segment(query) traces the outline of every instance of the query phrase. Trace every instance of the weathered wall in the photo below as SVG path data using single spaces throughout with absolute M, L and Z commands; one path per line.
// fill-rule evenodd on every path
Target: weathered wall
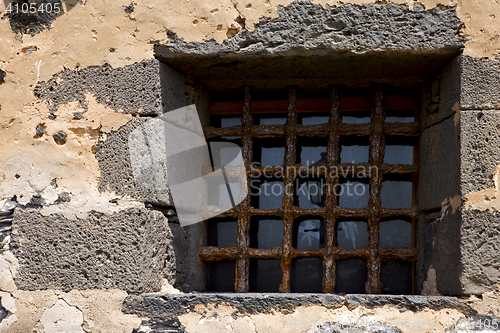
M 0 244 L 0 331 L 16 332 L 39 331 L 129 332 L 149 323 L 144 310 L 131 310 L 134 300 L 127 300 L 126 315 L 120 310 L 128 292 L 161 291 L 175 292 L 168 283 L 173 281 L 173 264 L 189 267 L 176 277 L 182 287 L 189 291 L 200 286 L 198 267 L 190 266 L 194 254 L 183 250 L 185 257 L 173 257 L 168 246 L 196 248 L 181 242 L 172 242 L 166 219 L 143 204 L 148 202 L 171 209 L 169 190 L 144 188 L 131 180 L 130 165 L 119 157 L 132 153 L 124 141 L 126 131 L 144 121 L 140 116 L 153 116 L 183 105 L 193 91 L 185 91 L 183 76 L 154 60 L 154 45 L 170 42 L 167 31 L 188 42 L 203 42 L 212 38 L 220 44 L 244 29 L 253 31 L 262 17 L 277 18 L 279 5 L 289 5 L 290 0 L 218 0 L 209 2 L 200 0 L 138 1 L 66 1 L 64 14 L 53 19 L 44 17 L 25 28 L 13 17 L 0 20 Z M 373 299 L 358 306 L 340 299 L 332 309 L 305 298 L 288 313 L 235 313 L 236 304 L 217 307 L 221 300 L 211 299 L 193 303 L 196 309 L 171 311 L 175 325 L 187 327 L 187 331 L 286 331 L 292 319 L 312 322 L 323 318 L 352 319 L 366 318 L 375 322 L 440 322 L 465 316 L 498 316 L 498 295 L 492 292 L 499 280 L 498 215 L 500 203 L 496 197 L 499 188 L 497 142 L 499 103 L 498 64 L 491 61 L 500 57 L 500 6 L 496 0 L 421 0 L 420 4 L 429 10 L 439 5 L 456 6 L 456 14 L 462 25 L 461 36 L 467 38 L 463 52 L 458 78 L 461 87 L 459 107 L 449 102 L 454 96 L 441 101 L 438 114 L 431 116 L 427 127 L 461 128 L 460 193 L 463 205 L 455 199 L 456 188 L 438 188 L 445 201 L 427 203 L 427 208 L 442 210 L 442 214 L 432 215 L 426 223 L 430 225 L 428 251 L 448 250 L 451 232 L 457 232 L 461 274 L 458 288 L 467 293 L 484 294 L 482 301 L 471 298 L 467 309 L 452 303 L 435 309 L 431 305 L 392 307 Z M 435 271 L 437 265 L 454 265 L 445 256 L 421 266 L 428 278 L 423 282 L 425 293 L 444 292 L 450 284 L 443 272 Z M 345 4 L 372 4 L 372 0 L 313 1 L 323 6 Z M 447 145 L 446 134 L 426 134 L 429 145 L 437 140 Z M 447 215 L 460 214 L 462 223 L 458 228 L 445 219 Z M 422 10 L 412 0 L 392 0 L 397 4 L 408 4 L 412 10 Z M 441 84 L 442 91 L 456 91 L 453 79 Z M 174 235 L 184 235 L 176 225 L 171 227 Z M 0 11 L 3 17 L 6 2 L 1 2 Z M 10 207 L 15 204 L 19 206 L 13 216 Z M 443 173 L 450 164 L 440 164 Z M 153 242 L 163 248 L 150 248 Z
M 15 195 L 26 204 L 32 196 L 44 191 L 54 178 L 65 185 L 65 191 L 93 202 L 97 205 L 79 204 L 85 212 L 104 204 L 103 211 L 108 210 L 106 194 L 96 192 L 97 184 L 95 180 L 101 175 L 91 148 L 96 144 L 98 128 L 105 131 L 111 120 L 117 126 L 130 119 L 114 112 L 122 109 L 125 113 L 158 113 L 158 95 L 158 83 L 141 79 L 153 69 L 148 61 L 136 80 L 129 75 L 138 69 L 136 63 L 153 58 L 153 43 L 168 42 L 167 29 L 187 41 L 201 41 L 213 38 L 219 43 L 231 36 L 232 29 L 241 30 L 242 21 L 251 30 L 262 16 L 276 17 L 278 5 L 285 5 L 289 2 L 269 1 L 240 2 L 228 0 L 208 3 L 201 1 L 171 1 L 164 4 L 154 1 L 146 1 L 130 6 L 129 2 L 87 2 L 83 5 L 77 4 L 69 11 L 52 21 L 50 30 L 43 30 L 33 36 L 14 34 L 8 19 L 0 20 L 0 70 L 6 73 L 0 86 L 1 101 L 2 144 L 0 152 L 6 162 L 2 166 L 0 195 L 5 199 Z M 494 0 L 457 2 L 423 1 L 425 8 L 433 8 L 439 3 L 446 5 L 457 5 L 457 15 L 464 25 L 462 36 L 469 38 L 465 45 L 464 54 L 494 58 L 497 54 L 496 21 L 500 16 L 500 9 Z M 109 90 L 116 86 L 117 82 L 123 82 L 124 95 L 109 96 Z M 36 170 L 46 170 L 35 177 L 20 166 L 34 165 Z M 54 138 L 60 132 L 66 135 L 66 144 L 60 146 Z M 111 78 L 107 85 L 94 80 L 102 74 Z M 37 178 L 36 184 L 28 185 L 27 178 Z M 37 138 L 37 129 L 44 129 L 43 136 Z M 84 115 L 84 119 L 73 119 L 78 112 Z M 125 98 L 137 105 L 133 111 Z M 76 177 L 86 179 L 84 183 L 74 181 Z M 30 149 L 33 145 L 37 146 L 36 153 Z M 60 113 L 54 120 L 52 113 Z M 50 161 L 42 156 L 51 156 Z M 401 0 L 394 3 L 408 3 Z M 330 5 L 338 4 L 334 0 Z M 324 6 L 328 2 L 319 2 Z
M 157 295 L 129 296 L 124 302 L 124 314 L 136 314 L 147 318 L 142 323 L 140 332 L 147 332 L 152 329 L 179 332 L 185 330 L 189 332 L 356 332 L 457 332 L 474 329 L 479 331 L 485 330 L 484 321 L 498 315 L 498 294 L 487 294 L 482 302 L 474 299 L 464 300 L 446 297 L 363 295 L 349 295 L 345 296 L 308 294 L 294 294 L 290 295 L 278 294 L 253 295 L 245 294 L 210 294 L 206 295 Z M 499 328 L 490 327 L 493 333 Z

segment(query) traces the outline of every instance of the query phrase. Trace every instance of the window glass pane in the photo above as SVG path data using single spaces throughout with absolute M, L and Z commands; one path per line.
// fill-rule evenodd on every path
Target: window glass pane
M 382 262 L 381 269 L 381 289 L 382 293 L 387 294 L 412 294 L 412 289 L 411 287 L 412 281 L 411 277 L 412 273 L 412 265 L 410 262 L 392 261 L 388 261 L 386 262 Z
M 256 216 L 251 218 L 250 235 L 250 248 L 269 249 L 281 246 L 283 241 L 284 234 L 284 230 L 283 223 L 281 219 L 277 217 L 272 217 Z
M 323 207 L 327 188 L 326 187 L 326 182 L 324 177 L 297 177 L 295 182 L 296 186 L 296 200 L 295 205 L 297 205 L 301 208 L 308 209 L 313 209 Z
M 390 137 L 386 137 L 385 148 L 384 163 L 391 164 L 413 164 L 414 139 L 409 137 L 404 137 L 392 136 Z
M 208 220 L 207 224 L 208 228 L 207 241 L 207 246 L 228 247 L 235 247 L 237 244 L 237 229 L 238 229 L 236 220 L 215 218 L 215 219 Z
M 395 209 L 408 208 L 412 207 L 413 190 L 412 177 L 411 175 L 394 175 L 386 174 L 383 178 L 382 186 L 381 191 L 381 201 L 382 207 L 387 208 Z
M 327 152 L 326 146 L 322 146 L 314 147 L 310 146 L 308 147 L 302 146 L 300 152 L 300 164 L 308 166 L 310 166 L 318 162 L 321 162 L 325 163 L 324 159 L 322 162 L 323 154 Z
M 321 161 L 323 159 L 324 164 L 324 155 L 321 154 L 326 153 L 327 143 L 327 138 L 325 137 L 308 138 L 304 137 L 298 137 L 297 142 L 297 154 L 298 158 L 297 162 L 303 165 L 309 166 Z
M 252 199 L 251 197 L 253 207 L 263 209 L 276 209 L 282 207 L 282 199 L 284 192 L 284 182 L 275 178 L 268 178 L 262 177 L 258 179 L 254 178 L 251 183 Z
M 336 261 L 336 276 L 335 293 L 365 293 L 365 286 L 367 279 L 367 274 L 366 261 L 361 259 L 348 259 L 344 260 L 340 260 Z
M 339 206 L 346 208 L 364 208 L 368 206 L 369 194 L 370 191 L 369 186 L 369 178 L 347 177 L 349 178 L 340 178 L 339 185 L 334 188 L 335 194 L 339 195 L 338 196 Z
M 270 139 L 254 139 L 254 161 L 259 162 L 261 166 L 278 166 L 283 165 L 284 161 L 285 147 L 285 142 L 283 138 L 272 138 Z
M 221 124 L 220 127 L 223 128 L 241 125 L 241 117 L 239 116 L 237 117 L 224 117 L 220 119 Z
M 272 259 L 250 259 L 250 267 L 249 282 L 250 292 L 279 292 L 279 286 L 282 280 L 282 275 L 281 271 L 280 260 Z
M 352 111 L 350 112 L 342 112 L 341 115 L 341 119 L 342 123 L 355 124 L 371 123 L 371 112 L 369 111 Z
M 256 115 L 255 118 L 255 124 L 260 125 L 284 125 L 286 122 L 286 115 Z
M 216 128 L 224 128 L 241 125 L 241 117 L 240 115 L 236 116 L 222 116 L 212 115 L 210 118 L 210 125 Z M 222 137 L 222 139 L 229 140 L 230 140 L 236 143 L 241 147 L 241 142 L 240 138 L 236 136 L 231 136 L 233 137 Z M 218 140 L 213 138 L 208 141 L 215 141 Z
M 399 219 L 397 218 L 386 219 L 381 221 L 379 229 L 380 235 L 380 248 L 412 248 L 412 222 L 410 218 L 403 218 L 405 217 Z
M 267 148 L 262 148 L 262 154 L 261 165 L 264 166 L 277 166 L 282 165 L 284 160 L 285 148 L 283 147 L 271 147 Z
M 302 250 L 316 250 L 324 247 L 324 241 L 325 229 L 323 224 L 322 219 L 311 216 L 303 216 L 295 221 L 294 226 L 292 246 L 297 249 Z
M 207 283 L 207 287 L 208 291 L 219 292 L 235 292 L 234 284 L 235 282 L 235 261 L 212 261 L 207 263 L 207 270 L 208 274 Z
M 328 123 L 329 117 L 330 116 L 303 116 L 301 120 L 301 123 L 304 125 L 312 125 L 323 124 Z
M 230 165 L 235 166 L 242 165 L 243 162 L 241 146 L 241 140 L 224 140 L 210 139 L 209 142 L 209 147 L 211 154 L 213 165 L 216 168 L 223 166 Z M 237 146 L 233 145 L 232 143 L 236 144 Z
M 337 246 L 350 250 L 364 248 L 369 246 L 369 235 L 368 222 L 361 220 L 350 220 L 350 221 L 342 219 L 337 225 Z
M 296 258 L 292 260 L 290 279 L 291 292 L 302 293 L 318 293 L 322 292 L 322 278 L 323 270 L 321 258 Z
M 340 142 L 341 147 L 340 150 L 340 163 L 368 163 L 369 159 L 369 137 L 357 137 L 353 136 L 351 137 L 341 137 Z
M 398 111 L 390 110 L 386 112 L 386 117 L 385 121 L 387 122 L 396 123 L 394 122 L 403 123 L 410 123 L 415 121 L 415 119 L 414 110 L 402 110 Z
M 222 209 L 229 209 L 233 207 L 233 201 L 237 205 L 239 201 L 241 192 L 241 188 L 239 185 L 239 178 L 228 177 L 228 183 L 227 185 L 223 177 L 207 177 L 207 187 L 210 191 L 207 201 L 207 205 L 214 205 Z M 228 184 L 231 191 L 230 193 L 228 190 Z

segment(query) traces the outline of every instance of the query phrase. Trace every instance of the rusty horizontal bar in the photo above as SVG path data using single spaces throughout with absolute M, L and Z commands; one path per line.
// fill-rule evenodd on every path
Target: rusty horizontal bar
M 381 210 L 380 214 L 381 218 L 394 217 L 400 216 L 403 217 L 415 218 L 419 216 L 420 212 L 417 207 L 413 207 L 411 208 L 399 209 L 395 209 L 381 208 Z
M 217 216 L 216 218 L 233 218 L 237 219 L 239 214 L 239 211 L 238 206 L 237 206 L 218 215 Z
M 250 216 L 272 216 L 281 217 L 283 213 L 282 209 L 281 208 L 275 209 L 262 209 L 250 208 L 249 211 Z
M 285 126 L 283 125 L 254 125 L 252 128 L 252 136 L 256 138 L 265 138 L 280 137 L 284 137 L 285 135 Z
M 335 216 L 339 218 L 369 218 L 371 213 L 368 207 L 364 208 L 348 208 L 337 206 L 334 209 Z M 420 212 L 417 207 L 410 207 L 412 208 L 397 209 L 381 208 L 380 214 L 381 218 L 396 217 L 402 217 L 415 218 L 419 216 Z M 303 216 L 319 216 L 323 217 L 325 213 L 325 208 L 305 209 L 294 206 L 289 207 L 292 211 L 295 218 Z M 282 217 L 283 213 L 282 208 L 274 209 L 265 209 L 247 208 L 248 212 L 250 216 L 271 216 Z M 222 213 L 215 218 L 237 218 L 239 213 L 238 206 L 232 209 Z
M 421 134 L 421 126 L 420 122 L 415 122 L 411 123 L 384 123 L 384 135 L 401 136 L 409 136 L 416 137 Z
M 322 258 L 324 257 L 324 249 L 312 250 L 300 250 L 291 248 L 291 257 L 294 258 L 309 258 L 313 257 Z
M 416 249 L 410 248 L 381 248 L 380 251 L 381 260 L 386 261 L 392 261 L 396 260 L 403 261 L 416 261 L 418 257 L 418 252 Z
M 238 257 L 238 252 L 236 247 L 225 248 L 211 247 L 202 247 L 199 253 L 200 259 L 208 261 L 236 260 Z M 418 250 L 411 248 L 380 248 L 379 253 L 382 261 L 416 261 L 418 256 Z M 339 247 L 332 248 L 336 260 L 352 259 L 354 258 L 367 260 L 369 257 L 369 248 L 353 249 L 346 249 Z M 252 259 L 282 259 L 282 247 L 276 247 L 271 249 L 262 249 L 248 248 L 248 257 Z M 291 258 L 304 258 L 311 257 L 324 258 L 324 248 L 316 250 L 299 250 L 291 248 Z
M 327 137 L 329 134 L 329 128 L 328 124 L 319 124 L 315 125 L 297 125 L 296 130 L 296 132 L 297 136 L 302 137 Z
M 233 260 L 237 259 L 238 252 L 237 247 L 222 248 L 216 247 L 210 246 L 212 247 L 205 246 L 207 247 L 201 247 L 199 251 L 199 257 L 201 260 L 210 261 Z
M 249 256 L 249 258 L 254 259 L 281 259 L 282 255 L 282 252 L 281 247 L 274 247 L 276 248 L 268 249 L 261 249 L 249 248 L 248 252 Z
M 332 166 L 328 170 L 325 164 L 321 164 L 313 166 L 309 166 L 298 164 L 289 167 L 299 178 L 306 179 L 305 176 L 326 176 L 334 178 L 354 177 L 359 178 L 369 178 L 370 168 L 374 168 L 377 166 L 373 166 L 368 163 L 340 163 L 342 164 Z M 262 176 L 266 178 L 282 178 L 284 171 L 283 166 L 259 166 L 255 164 L 251 166 L 250 173 L 251 177 L 257 177 Z M 382 164 L 379 173 L 384 174 L 415 174 L 419 172 L 419 168 L 415 165 L 399 164 Z M 241 167 L 228 165 L 223 168 L 229 178 L 237 178 L 241 176 Z M 207 176 L 211 175 L 211 169 L 206 169 Z
M 204 128 L 204 134 L 207 139 L 211 138 L 224 137 L 240 137 L 242 132 L 242 126 L 231 126 L 233 127 L 218 128 L 212 127 L 208 127 Z
M 384 174 L 414 174 L 419 172 L 419 167 L 416 165 L 396 164 L 383 164 L 381 168 L 381 172 Z
M 416 137 L 420 135 L 421 127 L 420 122 L 414 122 L 412 123 L 385 123 L 383 133 L 388 136 L 407 136 Z M 285 130 L 284 125 L 253 125 L 251 131 L 252 137 L 259 138 L 284 137 Z M 373 126 L 371 123 L 363 124 L 353 124 L 341 123 L 339 126 L 339 132 L 341 136 L 370 136 Z M 296 125 L 296 134 L 300 137 L 327 137 L 329 133 L 327 124 L 319 124 L 317 125 Z M 233 127 L 220 128 L 208 127 L 204 130 L 206 138 L 227 137 L 241 137 L 242 126 L 231 126 Z

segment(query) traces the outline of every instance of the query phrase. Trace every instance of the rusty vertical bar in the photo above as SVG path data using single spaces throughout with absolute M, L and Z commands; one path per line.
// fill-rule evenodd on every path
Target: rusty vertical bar
M 238 223 L 237 246 L 238 251 L 236 265 L 235 292 L 249 292 L 249 258 L 248 254 L 249 240 L 249 233 L 250 221 L 249 210 L 251 206 L 250 201 L 250 190 L 247 196 L 239 205 Z M 242 145 L 242 155 L 245 166 L 248 189 L 250 188 L 251 177 L 250 168 L 253 157 L 253 142 L 252 133 L 253 119 L 250 108 L 251 92 L 250 87 L 246 86 L 242 114 L 242 131 L 241 135 Z
M 367 271 L 368 275 L 365 289 L 368 294 L 379 293 L 381 289 L 380 278 L 381 262 L 379 250 L 379 230 L 381 207 L 381 199 L 380 195 L 382 184 L 383 176 L 381 172 L 385 150 L 385 142 L 383 129 L 385 117 L 383 87 L 379 85 L 373 85 L 372 118 L 372 133 L 370 137 L 369 155 L 370 169 L 370 194 L 368 207 L 370 212 L 370 216 L 368 222 L 370 232 L 369 239 L 369 257 L 367 265 Z
M 288 111 L 285 129 L 285 148 L 284 167 L 285 171 L 284 176 L 284 193 L 282 203 L 284 230 L 284 237 L 282 245 L 282 254 L 281 261 L 282 281 L 279 287 L 279 292 L 290 292 L 290 273 L 292 258 L 292 237 L 294 218 L 293 206 L 294 202 L 294 189 L 293 184 L 296 177 L 294 165 L 296 158 L 296 145 L 297 139 L 296 135 L 297 115 L 297 93 L 295 87 L 290 87 L 288 95 Z
M 323 263 L 323 293 L 334 293 L 335 287 L 336 266 L 334 253 L 335 243 L 335 234 L 337 198 L 334 191 L 335 187 L 338 183 L 338 176 L 330 177 L 330 175 L 338 175 L 338 172 L 332 172 L 340 164 L 340 134 L 339 129 L 341 120 L 340 113 L 340 95 L 338 86 L 330 86 L 330 100 L 329 133 L 327 143 L 327 152 L 326 161 L 327 175 L 325 175 L 326 181 L 325 212 L 324 220 L 326 233 L 325 238 L 325 245 Z

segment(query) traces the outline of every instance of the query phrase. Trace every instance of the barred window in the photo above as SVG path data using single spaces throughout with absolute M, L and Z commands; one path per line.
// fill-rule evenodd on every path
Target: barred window
M 238 143 L 242 148 L 242 155 L 246 169 L 249 194 L 236 208 L 206 222 L 207 237 L 198 257 L 207 264 L 207 291 L 246 292 L 300 292 L 413 294 L 415 263 L 418 257 L 414 239 L 417 216 L 416 189 L 418 173 L 418 141 L 420 133 L 418 114 L 418 95 L 409 90 L 400 90 L 378 84 L 367 90 L 331 86 L 323 91 L 301 94 L 300 88 L 289 86 L 286 99 L 254 98 L 252 87 L 245 87 L 243 100 L 212 100 L 210 107 L 210 126 L 204 129 L 208 141 L 224 140 Z M 231 169 L 228 165 L 227 172 L 231 177 Z M 218 193 L 212 193 L 216 201 Z

